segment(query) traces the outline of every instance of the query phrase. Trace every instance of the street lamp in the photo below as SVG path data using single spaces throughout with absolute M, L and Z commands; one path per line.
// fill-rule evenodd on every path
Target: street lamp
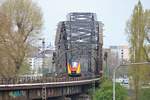
M 115 75 L 118 68 L 120 68 L 122 66 L 137 65 L 148 64 L 150 64 L 150 62 L 138 62 L 140 63 L 135 63 L 123 64 L 118 66 L 114 68 L 113 73 L 113 100 L 116 100 L 115 95 L 116 94 L 115 91 L 115 81 L 116 75 Z
M 108 61 L 108 52 L 105 52 L 104 55 L 104 60 L 106 65 L 104 69 L 106 79 L 107 78 L 109 78 L 109 72 L 108 63 L 107 59 Z
M 123 52 L 124 52 L 122 48 L 121 53 L 121 58 L 122 60 L 121 62 L 123 65 L 124 61 Z

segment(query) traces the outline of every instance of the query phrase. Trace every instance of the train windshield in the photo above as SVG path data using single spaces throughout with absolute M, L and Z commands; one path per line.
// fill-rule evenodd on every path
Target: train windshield
M 72 62 L 71 65 L 72 68 L 77 68 L 78 66 L 78 62 Z

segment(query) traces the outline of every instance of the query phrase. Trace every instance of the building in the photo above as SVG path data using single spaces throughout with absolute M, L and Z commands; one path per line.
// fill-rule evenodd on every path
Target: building
M 54 48 L 50 47 L 46 47 L 44 51 L 39 49 L 38 52 L 35 53 L 35 52 L 29 56 L 28 55 L 28 60 L 31 70 L 31 74 L 47 73 L 51 73 L 55 72 L 55 68 L 52 63 L 52 59 L 54 50 Z
M 115 58 L 118 60 L 118 64 L 127 63 L 125 62 L 129 61 L 129 47 L 126 45 L 122 45 L 118 46 L 110 46 L 111 54 L 117 57 Z
M 108 48 L 103 49 L 103 60 L 104 58 L 103 65 L 103 73 L 108 74 L 106 75 L 112 76 L 112 73 L 113 69 L 121 64 L 129 62 L 129 47 L 126 45 L 121 45 L 119 46 L 111 46 Z M 106 52 L 107 54 L 107 59 L 105 58 L 106 56 Z

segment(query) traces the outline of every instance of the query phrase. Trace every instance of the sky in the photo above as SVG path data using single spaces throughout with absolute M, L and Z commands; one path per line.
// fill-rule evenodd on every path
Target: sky
M 102 21 L 104 25 L 104 32 L 103 30 L 104 38 L 103 36 L 104 43 L 104 47 L 107 48 L 110 46 L 115 45 L 126 45 L 128 44 L 127 40 L 127 36 L 125 32 L 125 28 L 127 20 L 129 19 L 131 15 L 135 5 L 138 3 L 138 0 L 34 0 L 41 8 L 43 15 L 43 20 L 44 24 L 42 32 L 42 37 L 45 38 L 47 44 L 51 43 L 54 44 L 55 37 L 57 26 L 57 25 L 59 22 L 60 21 L 65 21 L 66 19 L 66 15 L 71 12 L 92 12 L 97 14 L 97 19 L 98 21 Z M 144 9 L 150 9 L 150 0 L 141 0 L 141 2 L 143 6 Z

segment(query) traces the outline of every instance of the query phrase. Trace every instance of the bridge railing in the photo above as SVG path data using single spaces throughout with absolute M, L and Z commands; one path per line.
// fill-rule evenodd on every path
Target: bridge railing
M 77 77 L 58 77 L 60 78 L 56 77 L 46 77 L 39 76 L 35 77 L 24 77 L 10 78 L 0 78 L 0 85 L 7 84 L 19 84 L 34 83 L 46 83 L 55 82 L 59 82 L 74 81 L 85 80 L 94 78 L 98 78 L 100 76 L 91 76 Z

